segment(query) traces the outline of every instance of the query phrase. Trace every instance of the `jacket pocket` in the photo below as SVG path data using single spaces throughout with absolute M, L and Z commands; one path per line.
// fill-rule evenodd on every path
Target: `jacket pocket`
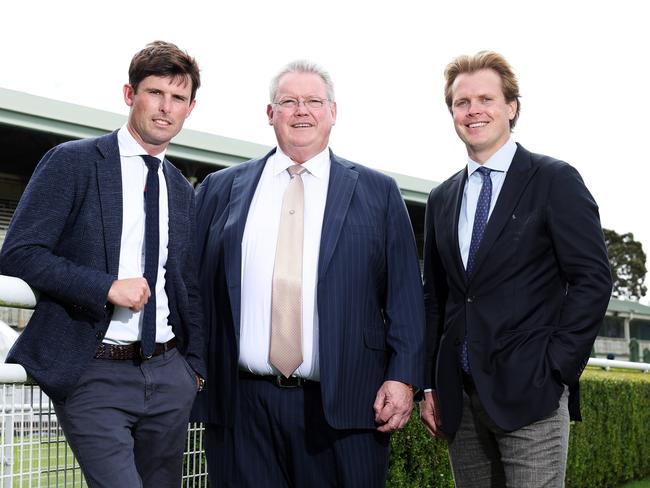
M 364 328 L 363 330 L 364 342 L 366 346 L 371 349 L 386 351 L 386 341 L 385 332 L 383 329 L 373 328 Z

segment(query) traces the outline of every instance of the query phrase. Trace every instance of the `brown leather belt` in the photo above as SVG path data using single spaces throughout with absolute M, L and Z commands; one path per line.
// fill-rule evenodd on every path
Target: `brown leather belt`
M 258 375 L 248 372 L 239 370 L 239 379 L 245 379 L 267 381 L 281 388 L 294 388 L 317 385 L 319 384 L 319 382 L 298 377 L 293 376 L 286 378 L 281 375 Z
M 145 359 L 141 350 L 141 344 L 139 341 L 126 345 L 117 345 L 102 343 L 98 346 L 94 357 L 97 359 L 122 360 Z M 156 343 L 154 348 L 153 357 L 175 348 L 177 344 L 176 338 L 173 338 L 165 343 Z

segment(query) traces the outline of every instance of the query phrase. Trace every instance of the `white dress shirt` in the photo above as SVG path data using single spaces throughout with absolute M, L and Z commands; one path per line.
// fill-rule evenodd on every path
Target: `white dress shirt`
M 261 375 L 278 374 L 269 361 L 271 326 L 271 311 L 272 281 L 283 195 L 290 180 L 287 168 L 295 163 L 278 148 L 275 153 L 268 159 L 260 177 L 248 214 L 242 242 L 241 310 L 240 349 L 239 363 L 240 369 Z M 321 232 L 329 182 L 330 167 L 329 150 L 326 149 L 301 165 L 308 170 L 301 175 L 304 187 L 304 228 L 302 298 L 302 318 L 303 363 L 294 374 L 304 378 L 319 380 L 318 319 L 316 291 Z
M 482 175 L 475 171 L 482 165 L 470 159 L 467 165 L 467 171 L 468 177 L 465 184 L 458 226 L 458 233 L 459 245 L 462 259 L 465 269 L 467 264 L 478 198 L 482 187 Z M 492 169 L 490 176 L 492 183 L 492 191 L 488 218 L 488 222 L 498 198 L 509 168 L 517 148 L 516 144 L 510 137 L 505 144 L 481 166 Z
M 132 136 L 125 124 L 118 132 L 118 143 L 120 155 L 122 188 L 122 230 L 121 235 L 118 279 L 143 277 L 145 263 L 144 252 L 145 213 L 144 192 L 148 169 L 140 156 L 147 153 Z M 161 164 L 158 169 L 159 187 L 159 232 L 160 236 L 158 273 L 156 284 L 156 342 L 166 342 L 175 336 L 168 322 L 169 311 L 168 300 L 165 290 L 165 268 L 168 251 L 168 198 L 166 182 Z M 129 308 L 115 306 L 113 315 L 103 342 L 111 344 L 129 344 L 140 339 L 141 335 L 142 312 L 132 312 Z M 154 156 L 163 161 L 165 152 Z

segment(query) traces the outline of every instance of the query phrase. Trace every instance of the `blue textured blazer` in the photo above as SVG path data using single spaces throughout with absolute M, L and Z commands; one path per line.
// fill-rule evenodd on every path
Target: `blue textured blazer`
M 385 380 L 396 380 L 419 386 L 423 383 L 424 357 L 424 308 L 416 246 L 406 207 L 394 181 L 387 176 L 330 154 L 331 170 L 319 252 L 317 292 L 321 389 L 324 412 L 328 423 L 335 428 L 374 428 L 373 403 L 378 389 Z M 236 408 L 241 297 L 241 242 L 250 204 L 265 163 L 273 151 L 265 157 L 210 174 L 197 191 L 197 224 L 200 261 L 200 282 L 203 295 L 208 349 L 207 356 L 209 383 L 207 389 L 199 394 L 195 411 L 198 419 L 221 425 L 231 425 Z
M 570 392 L 569 408 L 572 419 L 579 420 L 578 382 L 603 319 L 611 292 L 611 279 L 607 253 L 596 204 L 577 171 L 567 163 L 529 152 L 519 144 L 479 247 L 473 275 L 467 279 L 458 244 L 458 223 L 467 171 L 464 169 L 432 190 L 427 205 L 425 229 L 424 282 L 428 331 L 427 382 L 437 390 L 443 431 L 451 434 L 457 430 L 462 414 L 463 391 L 458 351 L 462 340 L 466 336 L 472 374 L 482 404 L 493 421 L 504 430 L 513 431 L 544 417 L 556 410 L 566 384 Z
M 105 136 L 64 143 L 50 150 L 39 163 L 21 199 L 7 233 L 0 257 L 1 274 L 19 277 L 41 293 L 32 318 L 7 356 L 7 362 L 20 363 L 52 399 L 63 399 L 75 385 L 104 337 L 110 321 L 113 307 L 106 300 L 108 291 L 118 272 L 122 226 L 122 198 L 120 158 L 116 132 Z M 169 196 L 169 244 L 166 271 L 166 287 L 170 310 L 169 321 L 179 342 L 179 348 L 195 371 L 202 375 L 206 374 L 202 356 L 203 346 L 201 308 L 197 285 L 194 250 L 194 194 L 191 186 L 179 171 L 165 159 L 163 166 Z

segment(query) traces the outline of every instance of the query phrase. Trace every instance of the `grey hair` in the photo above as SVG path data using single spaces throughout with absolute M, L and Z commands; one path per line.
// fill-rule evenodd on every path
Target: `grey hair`
M 270 86 L 270 101 L 273 103 L 278 90 L 280 79 L 285 75 L 291 73 L 309 73 L 318 75 L 323 81 L 326 88 L 328 100 L 333 101 L 335 99 L 333 82 L 328 72 L 323 68 L 312 61 L 301 59 L 292 62 L 288 64 L 272 78 Z

